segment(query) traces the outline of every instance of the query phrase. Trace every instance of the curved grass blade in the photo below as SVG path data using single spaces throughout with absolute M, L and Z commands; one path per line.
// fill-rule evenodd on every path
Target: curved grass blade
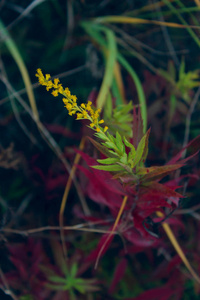
M 200 41 L 198 37 L 191 28 L 199 28 L 199 26 L 189 26 L 185 20 L 172 4 L 168 1 L 170 0 L 163 0 L 164 3 L 169 7 L 172 12 L 176 14 L 178 18 L 182 23 L 184 27 L 185 28 L 186 28 L 191 37 L 192 37 L 198 46 L 200 47 Z
M 118 52 L 117 55 L 117 59 L 119 62 L 127 71 L 131 76 L 135 84 L 138 95 L 140 106 L 141 104 L 141 113 L 143 121 L 143 131 L 144 135 L 146 133 L 147 125 L 147 112 L 146 101 L 142 85 L 139 79 L 139 78 L 134 70 L 122 55 Z M 97 25 L 93 26 L 89 23 L 84 22 L 82 25 L 90 36 L 102 46 L 106 48 L 106 44 L 105 40 L 99 32 L 104 26 Z
M 135 84 L 138 95 L 139 102 L 141 106 L 141 114 L 143 122 L 143 132 L 145 135 L 147 128 L 147 111 L 146 100 L 142 85 L 138 76 L 134 70 L 124 57 L 120 54 L 118 54 L 118 60 L 120 63 L 127 71 L 131 76 Z
M 39 119 L 39 116 L 35 99 L 33 91 L 32 86 L 28 72 L 23 60 L 13 40 L 9 34 L 1 20 L 0 21 L 0 33 L 3 41 L 7 47 L 16 63 L 22 76 L 24 82 L 28 97 L 29 101 L 33 114 L 35 118 L 36 124 Z
M 116 23 L 135 24 L 152 24 L 162 26 L 177 28 L 184 28 L 188 29 L 195 28 L 199 29 L 199 26 L 188 25 L 186 22 L 182 22 L 184 25 L 172 22 L 166 22 L 154 20 L 150 20 L 138 18 L 129 17 L 125 16 L 108 16 L 104 17 L 99 17 L 95 19 L 95 22 L 98 23 Z M 162 0 L 166 3 L 169 1 L 167 0 Z
M 103 107 L 105 103 L 109 90 L 112 84 L 114 73 L 114 68 L 116 63 L 117 53 L 117 49 L 115 37 L 114 32 L 109 29 L 103 26 L 97 26 L 90 23 L 84 22 L 83 21 L 82 25 L 89 35 L 95 40 L 102 46 L 105 53 L 106 62 L 105 71 L 101 87 L 98 96 L 96 103 L 98 108 Z M 102 32 L 105 34 L 106 40 L 103 38 L 100 32 Z

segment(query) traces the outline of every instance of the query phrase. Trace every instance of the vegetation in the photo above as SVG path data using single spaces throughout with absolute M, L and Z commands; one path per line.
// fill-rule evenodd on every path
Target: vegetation
M 12 0 L 1 4 L 0 34 L 1 40 L 0 82 L 1 86 L 0 105 L 0 169 L 3 175 L 0 184 L 1 235 L 0 299 L 28 300 L 95 299 L 154 300 L 198 299 L 200 294 L 199 219 L 199 151 L 200 147 L 199 118 L 199 97 L 200 93 L 199 78 L 199 19 L 200 1 L 190 1 L 105 1 L 35 1 L 31 2 Z

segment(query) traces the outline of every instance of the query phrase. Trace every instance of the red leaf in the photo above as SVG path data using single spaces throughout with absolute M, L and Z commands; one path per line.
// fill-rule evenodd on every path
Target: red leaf
M 79 139 L 80 137 L 80 135 L 75 133 L 71 131 L 65 127 L 61 125 L 55 124 L 45 124 L 46 128 L 51 132 L 57 134 L 59 134 L 63 136 L 68 137 L 75 139 Z
M 175 156 L 167 163 L 167 165 L 172 164 L 174 164 L 179 161 L 179 163 L 183 164 L 184 163 L 195 156 L 199 151 L 200 147 L 200 135 L 198 136 L 190 142 Z M 178 160 L 181 159 L 182 153 L 186 150 L 184 149 L 189 149 L 187 150 L 191 152 L 191 155 L 185 159 L 180 161 Z
M 156 242 L 157 244 L 157 239 L 155 237 L 151 236 L 146 232 L 146 235 L 149 235 L 144 238 L 138 231 L 133 228 L 131 229 L 129 229 L 124 232 L 123 231 L 123 236 L 124 234 L 125 238 L 138 247 L 143 247 L 143 249 L 146 248 L 151 247 L 155 245 Z M 145 232 L 145 230 L 143 227 L 143 231 Z
M 84 190 L 86 194 L 87 194 L 89 198 L 98 203 L 103 204 L 110 207 L 112 209 L 121 207 L 120 206 L 122 201 L 122 197 L 117 190 L 117 194 L 113 186 L 109 186 L 108 182 L 102 180 L 96 176 L 95 172 L 91 172 L 87 169 L 81 166 L 76 167 L 81 170 L 89 180 L 88 184 L 84 187 Z
M 149 167 L 148 169 L 148 173 L 143 176 L 142 175 L 141 181 L 144 182 L 158 180 L 162 179 L 163 177 L 167 175 L 173 171 L 178 169 L 184 165 L 182 164 L 175 164 L 173 165 L 159 166 Z
M 139 107 L 137 112 L 136 109 L 136 108 L 134 105 L 133 114 L 133 135 L 132 142 L 133 146 L 137 149 L 139 142 L 143 136 L 143 122 L 141 116 L 140 108 Z
M 143 185 L 142 186 L 143 190 L 146 190 L 147 193 L 156 194 L 165 198 L 173 197 L 184 198 L 182 195 L 176 192 L 170 188 L 163 184 L 161 184 L 157 182 L 151 182 L 151 183 Z M 179 185 L 178 187 L 175 188 L 179 188 Z
M 175 291 L 172 287 L 168 287 L 164 286 L 165 287 L 154 288 L 150 290 L 144 292 L 140 295 L 136 297 L 132 298 L 125 299 L 128 300 L 169 300 L 172 295 L 176 294 L 176 289 Z

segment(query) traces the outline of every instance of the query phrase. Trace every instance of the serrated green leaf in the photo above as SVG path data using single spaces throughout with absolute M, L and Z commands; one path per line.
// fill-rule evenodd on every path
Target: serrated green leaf
M 110 155 L 107 156 L 111 157 L 115 157 L 114 156 L 116 157 L 120 157 L 117 153 L 111 150 L 108 150 L 108 151 Z M 111 156 L 111 155 L 112 155 L 112 156 Z
M 125 164 L 129 163 L 127 161 L 127 155 L 125 152 L 120 158 L 120 162 L 124 164 Z
M 95 136 L 96 136 L 101 139 L 105 141 L 109 140 L 108 139 L 107 136 L 103 133 L 99 132 L 101 133 L 97 133 L 96 131 Z
M 116 133 L 116 145 L 120 152 L 123 153 L 125 152 L 125 148 L 123 143 L 122 140 L 121 136 L 117 131 Z
M 116 149 L 116 145 L 114 143 L 110 142 L 101 143 L 107 147 L 115 150 Z
M 124 169 L 122 170 L 126 170 L 128 173 L 132 173 L 132 168 L 129 168 L 131 167 L 126 164 L 118 162 L 120 163 L 117 163 Z
M 136 154 L 136 152 L 135 148 L 131 148 L 131 149 L 128 155 L 128 161 L 131 165 L 133 169 L 133 162 L 135 158 Z
M 110 135 L 108 131 L 107 134 L 107 135 L 111 142 L 112 141 L 115 145 L 115 139 L 111 134 Z
M 108 148 L 107 147 L 102 145 L 93 139 L 89 137 L 88 138 L 95 147 L 103 154 L 108 157 L 114 157 L 115 155 L 115 158 L 117 154 L 113 151 L 108 150 Z
M 126 146 L 132 149 L 135 149 L 135 147 L 127 140 L 125 136 L 124 135 L 123 139 Z
M 135 158 L 134 158 L 132 167 L 134 168 L 141 160 L 143 156 L 144 148 L 145 150 L 146 136 L 148 134 L 145 134 L 142 138 L 139 143 L 135 154 Z
M 91 167 L 99 170 L 110 171 L 110 172 L 121 171 L 123 170 L 123 167 L 117 164 L 113 164 L 115 165 L 103 166 L 100 165 L 92 166 Z
M 105 159 L 97 159 L 97 162 L 101 164 L 107 164 L 105 165 L 109 164 L 113 164 L 119 161 L 119 159 L 117 158 L 107 158 Z

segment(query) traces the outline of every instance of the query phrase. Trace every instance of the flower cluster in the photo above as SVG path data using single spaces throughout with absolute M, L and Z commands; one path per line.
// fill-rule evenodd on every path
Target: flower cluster
M 99 120 L 99 116 L 101 111 L 101 109 L 93 109 L 92 106 L 92 102 L 88 100 L 87 104 L 83 103 L 79 106 L 78 104 L 77 106 L 77 98 L 75 95 L 71 95 L 70 89 L 66 88 L 64 89 L 58 78 L 55 78 L 52 82 L 50 74 L 43 75 L 41 69 L 37 69 L 36 77 L 38 77 L 38 80 L 40 84 L 46 86 L 46 90 L 48 91 L 52 88 L 52 96 L 57 97 L 60 93 L 63 97 L 64 95 L 63 101 L 68 111 L 69 115 L 71 115 L 76 114 L 77 120 L 84 119 L 86 119 L 90 121 L 90 127 L 97 131 L 98 132 L 106 132 L 108 128 L 106 125 L 103 130 L 99 125 L 105 122 L 103 119 Z

